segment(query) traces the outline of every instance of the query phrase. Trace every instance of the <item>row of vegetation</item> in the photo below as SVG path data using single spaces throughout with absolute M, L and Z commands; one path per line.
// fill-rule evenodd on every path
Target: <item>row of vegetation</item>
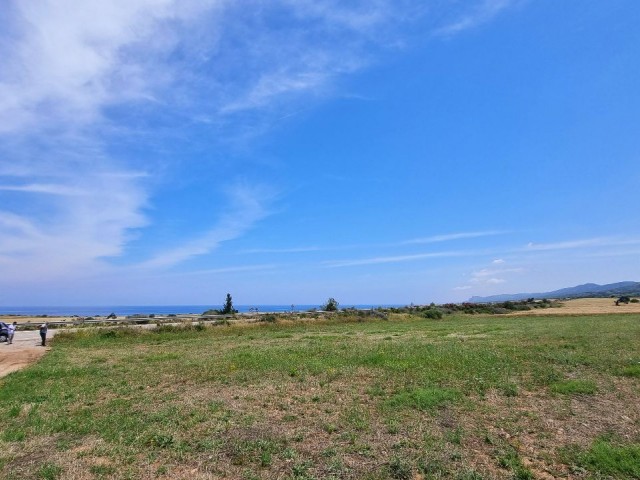
M 442 318 L 443 314 L 463 313 L 472 314 L 495 314 L 508 313 L 516 311 L 525 311 L 535 309 L 555 307 L 561 306 L 560 302 L 546 299 L 538 300 L 531 298 L 521 301 L 509 301 L 493 303 L 471 303 L 467 302 L 459 304 L 450 303 L 439 305 L 432 303 L 429 305 L 413 305 L 402 307 L 392 307 L 386 308 L 380 307 L 374 310 L 381 312 L 406 313 L 412 313 L 417 312 L 422 313 L 428 318 Z M 222 309 L 213 309 L 205 311 L 202 315 L 229 314 L 234 314 L 238 312 L 233 306 L 231 294 L 227 294 L 226 300 Z M 331 297 L 319 307 L 319 311 L 330 312 L 340 312 L 339 303 L 335 298 Z M 349 313 L 358 312 L 356 308 L 347 308 L 342 310 Z M 317 311 L 315 308 L 309 311 Z

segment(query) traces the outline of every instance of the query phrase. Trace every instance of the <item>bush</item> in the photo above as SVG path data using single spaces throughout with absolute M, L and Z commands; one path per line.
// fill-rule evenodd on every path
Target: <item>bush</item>
M 442 311 L 438 309 L 433 308 L 429 308 L 422 313 L 422 316 L 428 319 L 442 319 L 443 315 Z
M 329 298 L 325 304 L 320 307 L 321 310 L 332 312 L 333 311 L 337 311 L 338 309 L 339 303 L 332 297 L 330 298 Z
M 273 314 L 266 314 L 260 316 L 259 319 L 260 322 L 274 323 L 277 322 L 277 316 Z
M 176 333 L 194 331 L 204 331 L 206 328 L 204 324 L 198 323 L 193 323 L 189 322 L 181 325 L 175 325 L 169 324 L 159 325 L 151 332 L 156 334 L 169 333 Z

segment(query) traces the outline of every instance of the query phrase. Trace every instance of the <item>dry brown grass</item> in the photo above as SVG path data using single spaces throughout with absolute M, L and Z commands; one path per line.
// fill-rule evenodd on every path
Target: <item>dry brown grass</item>
M 634 303 L 615 305 L 615 299 L 611 298 L 579 298 L 581 299 L 563 300 L 561 306 L 542 309 L 535 309 L 527 311 L 521 311 L 508 314 L 512 316 L 549 315 L 591 315 L 614 314 L 640 314 L 640 303 Z

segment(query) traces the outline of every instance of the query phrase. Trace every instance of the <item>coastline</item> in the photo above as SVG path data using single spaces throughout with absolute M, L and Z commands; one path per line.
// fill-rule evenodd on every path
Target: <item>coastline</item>
M 137 315 L 156 315 L 160 316 L 175 315 L 202 315 L 206 310 L 222 308 L 222 305 L 135 305 L 93 306 L 0 306 L 0 319 L 14 317 L 19 318 L 28 317 L 41 319 L 46 318 L 67 318 L 72 319 L 78 317 L 104 317 L 113 313 L 118 317 L 123 317 Z M 312 304 L 286 305 L 277 304 L 273 305 L 234 305 L 239 313 L 270 313 L 303 312 L 320 309 L 319 305 Z M 385 308 L 402 306 L 399 304 L 341 304 L 340 308 L 368 309 L 381 307 Z

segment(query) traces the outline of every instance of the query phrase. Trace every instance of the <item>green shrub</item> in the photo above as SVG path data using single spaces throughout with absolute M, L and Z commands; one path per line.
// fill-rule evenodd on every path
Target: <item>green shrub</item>
M 422 316 L 428 319 L 442 319 L 443 315 L 442 311 L 438 309 L 434 308 L 429 308 L 422 313 Z

